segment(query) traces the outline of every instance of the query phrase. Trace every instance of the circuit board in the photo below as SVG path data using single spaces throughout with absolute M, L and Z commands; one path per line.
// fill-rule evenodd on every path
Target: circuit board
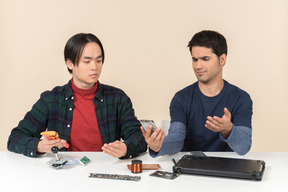
M 122 180 L 138 181 L 142 178 L 139 176 L 132 176 L 126 175 L 110 174 L 94 173 L 90 173 L 90 176 L 88 177 L 93 178 L 100 178 L 107 179 Z

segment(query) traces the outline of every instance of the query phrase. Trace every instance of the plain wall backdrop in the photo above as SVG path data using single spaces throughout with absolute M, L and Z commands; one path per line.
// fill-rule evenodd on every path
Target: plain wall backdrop
M 248 92 L 253 100 L 253 138 L 252 151 L 288 151 L 288 132 L 287 128 L 288 100 L 288 0 L 282 0 L 176 0 L 147 0 L 143 1 L 131 0 L 84 0 L 80 1 L 64 0 L 24 0 L 0 0 L 0 91 L 0 150 L 7 150 L 7 140 L 11 131 L 31 108 L 34 103 L 38 100 L 41 93 L 58 85 L 62 85 L 68 82 L 71 77 L 65 66 L 63 50 L 66 42 L 73 35 L 80 32 L 90 32 L 99 37 L 103 44 L 106 56 L 100 82 L 118 87 L 125 91 L 132 100 L 136 115 L 140 119 L 153 119 L 159 126 L 162 119 L 169 119 L 169 107 L 171 99 L 177 91 L 197 81 L 192 68 L 191 56 L 187 47 L 188 42 L 195 33 L 205 29 L 215 30 L 221 33 L 226 37 L 228 44 L 228 56 L 224 71 L 224 79 Z

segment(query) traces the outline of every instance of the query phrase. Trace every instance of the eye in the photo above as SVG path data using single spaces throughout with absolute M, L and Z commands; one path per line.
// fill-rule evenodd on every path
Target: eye
M 205 61 L 209 61 L 211 59 L 208 57 L 203 57 L 202 60 Z
M 90 60 L 84 60 L 83 62 L 87 64 L 90 63 Z
M 102 63 L 102 59 L 98 60 L 97 61 L 96 59 L 97 63 Z
M 194 62 L 197 62 L 199 60 L 196 58 L 192 58 L 193 63 Z

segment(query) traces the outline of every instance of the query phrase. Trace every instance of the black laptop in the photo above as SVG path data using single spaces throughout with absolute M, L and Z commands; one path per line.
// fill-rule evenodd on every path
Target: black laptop
M 176 173 L 190 174 L 203 175 L 212 176 L 225 177 L 241 179 L 245 179 L 261 181 L 264 173 L 265 167 L 265 162 L 261 160 L 242 159 L 232 158 L 214 157 L 194 155 L 184 155 L 173 167 L 173 172 Z

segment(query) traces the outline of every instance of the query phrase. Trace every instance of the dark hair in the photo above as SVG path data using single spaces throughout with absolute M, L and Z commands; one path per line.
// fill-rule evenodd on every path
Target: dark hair
M 221 34 L 215 31 L 205 30 L 202 31 L 197 33 L 196 33 L 189 42 L 187 48 L 188 46 L 190 51 L 192 54 L 192 47 L 197 46 L 205 47 L 207 48 L 211 48 L 213 53 L 215 53 L 219 58 L 224 52 L 227 56 L 227 45 L 225 37 Z
M 95 35 L 88 33 L 78 33 L 70 38 L 67 42 L 64 49 L 64 55 L 65 61 L 68 59 L 70 59 L 73 64 L 77 66 L 78 66 L 79 61 L 84 48 L 88 42 L 93 42 L 97 43 L 100 47 L 102 54 L 102 63 L 104 63 L 104 50 L 101 42 Z M 71 71 L 68 67 L 68 71 L 71 73 L 72 73 L 72 69 Z

